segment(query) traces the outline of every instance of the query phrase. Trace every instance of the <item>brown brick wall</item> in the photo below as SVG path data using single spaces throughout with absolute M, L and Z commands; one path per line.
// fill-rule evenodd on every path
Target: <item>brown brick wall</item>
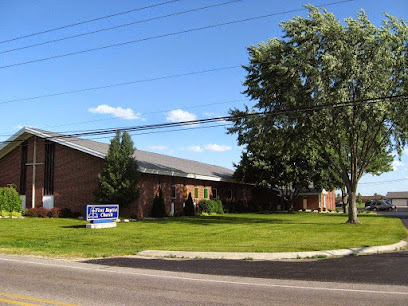
M 55 145 L 55 170 L 54 193 L 54 206 L 63 208 L 68 207 L 74 211 L 82 212 L 83 204 L 90 204 L 94 203 L 92 192 L 96 189 L 97 181 L 97 175 L 102 169 L 104 160 L 58 144 Z M 21 148 L 19 146 L 12 151 L 0 160 L 0 187 L 12 183 L 16 184 L 18 190 L 20 193 L 20 168 Z M 44 165 L 36 165 L 36 207 L 43 206 Z M 33 166 L 27 166 L 26 197 L 26 203 L 28 209 L 32 204 L 32 182 Z M 45 140 L 37 137 L 37 163 L 44 163 L 44 150 Z M 34 137 L 28 138 L 28 150 L 27 163 L 33 163 Z
M 20 146 L 14 150 L 8 153 L 7 155 L 0 159 L 0 187 L 4 187 L 9 184 L 15 184 L 19 191 L 20 179 L 20 165 L 21 151 Z
M 82 213 L 84 205 L 89 204 L 94 204 L 93 192 L 94 192 L 97 186 L 98 175 L 102 170 L 104 162 L 104 159 L 99 158 L 62 145 L 56 144 L 55 149 L 55 170 L 54 193 L 54 205 L 57 207 L 63 208 L 67 207 L 74 211 Z
M 296 209 L 303 209 L 303 199 L 306 198 L 307 200 L 307 209 L 312 209 L 316 210 L 319 209 L 319 197 L 320 199 L 320 206 L 321 210 L 324 210 L 324 197 L 326 197 L 326 210 L 335 210 L 335 191 L 329 191 L 326 195 L 322 194 L 317 195 L 317 194 L 303 196 L 303 195 L 299 196 L 296 202 Z
M 335 191 L 329 191 L 327 195 L 326 204 L 327 209 L 334 210 L 336 209 L 335 204 L 335 197 L 336 199 Z
M 229 195 L 229 190 L 233 190 L 233 196 L 235 200 L 244 195 L 246 200 L 250 200 L 251 191 L 249 187 L 238 184 L 234 184 L 222 182 L 216 182 L 177 177 L 147 174 L 142 174 L 139 178 L 139 186 L 140 196 L 138 202 L 133 204 L 127 209 L 122 209 L 121 214 L 128 215 L 137 213 L 139 217 L 146 217 L 150 216 L 153 202 L 155 196 L 158 192 L 160 187 L 162 190 L 167 213 L 171 213 L 171 203 L 174 203 L 175 214 L 177 215 L 183 213 L 183 205 L 186 199 L 183 195 L 183 191 L 184 185 L 187 189 L 187 195 L 191 193 L 194 203 L 198 204 L 200 200 L 204 199 L 204 188 L 208 189 L 208 199 L 212 199 L 212 188 L 217 188 L 218 196 L 222 199 L 228 195 Z M 176 198 L 172 200 L 172 186 L 176 186 Z M 197 199 L 195 198 L 194 189 L 198 188 L 199 195 Z
M 21 150 L 21 146 L 17 146 L 16 148 L 0 160 L 0 187 L 11 183 L 17 185 L 17 191 L 20 192 L 20 174 Z M 43 165 L 36 165 L 36 206 L 42 206 L 43 187 Z M 32 204 L 32 184 L 33 166 L 31 165 L 26 166 L 26 174 L 27 178 L 26 183 L 26 205 L 28 209 Z M 43 163 L 44 159 L 44 140 L 37 137 L 37 158 L 36 163 Z M 34 139 L 36 138 L 32 137 L 27 140 L 28 144 L 27 155 L 27 163 L 33 163 Z

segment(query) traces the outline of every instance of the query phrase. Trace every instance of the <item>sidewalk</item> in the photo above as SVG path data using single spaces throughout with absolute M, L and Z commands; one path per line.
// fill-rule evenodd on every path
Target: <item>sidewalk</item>
M 182 258 L 197 259 L 224 259 L 247 260 L 269 260 L 292 259 L 304 259 L 323 258 L 356 255 L 363 255 L 388 252 L 398 251 L 406 249 L 408 246 L 408 240 L 403 240 L 397 243 L 389 245 L 368 247 L 333 250 L 321 251 L 299 252 L 262 253 L 252 252 L 240 252 L 236 253 L 232 252 L 199 252 L 177 251 L 170 251 L 148 250 L 137 253 L 139 256 L 152 257 Z

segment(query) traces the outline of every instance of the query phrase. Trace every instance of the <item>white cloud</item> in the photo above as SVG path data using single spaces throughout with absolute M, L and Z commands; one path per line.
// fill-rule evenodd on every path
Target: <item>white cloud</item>
M 196 120 L 196 115 L 192 113 L 187 112 L 180 109 L 176 109 L 169 112 L 166 118 L 167 121 L 174 122 L 179 122 Z
M 157 145 L 152 145 L 154 146 L 149 146 L 149 149 L 154 150 L 162 151 L 168 149 L 168 147 L 167 146 Z
M 394 160 L 392 163 L 393 170 L 396 171 L 397 171 L 399 167 L 403 167 L 407 165 L 406 164 L 398 160 Z
M 407 155 L 408 157 L 408 148 L 405 148 L 404 151 L 405 155 Z
M 113 107 L 105 104 L 101 104 L 103 105 L 100 105 L 95 108 L 88 108 L 89 112 L 103 114 L 111 114 L 116 117 L 118 118 L 122 118 L 128 120 L 140 119 L 140 113 L 134 113 L 133 109 L 127 108 L 125 109 L 121 107 Z
M 223 145 L 211 144 L 207 144 L 209 145 L 205 145 L 205 149 L 209 151 L 213 151 L 220 152 L 231 150 L 232 148 L 231 146 Z
M 25 126 L 23 125 L 18 125 L 14 127 L 15 129 L 19 130 L 23 128 Z
M 197 145 L 195 145 L 188 147 L 189 152 L 190 151 L 197 152 L 201 152 L 203 151 L 203 147 L 202 149 L 201 147 Z

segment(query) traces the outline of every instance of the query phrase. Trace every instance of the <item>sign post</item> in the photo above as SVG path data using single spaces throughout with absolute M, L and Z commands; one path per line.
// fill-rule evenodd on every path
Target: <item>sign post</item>
M 119 216 L 119 205 L 115 204 L 99 204 L 97 205 L 86 205 L 84 215 L 84 219 L 87 221 L 91 221 L 91 223 L 86 225 L 87 228 L 93 228 L 97 229 L 102 228 L 109 228 L 116 227 L 116 222 L 114 222 Z

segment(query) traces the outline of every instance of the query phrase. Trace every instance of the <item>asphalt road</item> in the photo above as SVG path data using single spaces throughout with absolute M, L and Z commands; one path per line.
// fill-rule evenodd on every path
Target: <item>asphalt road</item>
M 270 278 L 261 278 L 213 275 L 218 269 L 208 261 L 194 260 L 188 262 L 199 265 L 207 264 L 207 273 L 203 274 L 167 271 L 170 269 L 148 269 L 135 267 L 129 268 L 69 261 L 9 256 L 0 256 L 0 305 L 9 305 L 21 303 L 17 305 L 229 305 L 233 304 L 246 305 L 387 305 L 408 305 L 408 287 L 404 285 L 392 285 L 385 282 L 381 284 L 371 281 L 370 277 L 374 276 L 376 272 L 366 273 L 367 279 L 361 283 L 317 282 L 311 274 L 308 280 L 294 280 Z M 233 263 L 237 269 L 247 269 L 259 264 L 239 261 Z M 308 269 L 299 264 L 297 274 L 308 274 Z M 167 265 L 176 265 L 184 260 L 167 260 Z M 269 268 L 273 269 L 276 264 L 282 269 L 281 263 L 269 262 Z M 153 262 L 165 264 L 163 260 L 149 260 Z M 222 261 L 216 263 L 220 266 L 230 263 Z M 350 269 L 359 269 L 357 265 Z M 320 261 L 331 262 L 327 259 Z M 406 269 L 406 265 L 399 268 Z M 341 269 L 348 270 L 348 266 Z

